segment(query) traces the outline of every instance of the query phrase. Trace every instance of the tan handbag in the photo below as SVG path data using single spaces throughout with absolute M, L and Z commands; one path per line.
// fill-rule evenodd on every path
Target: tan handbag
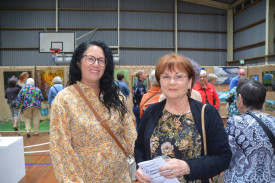
M 201 115 L 201 121 L 202 129 L 203 139 L 204 155 L 207 155 L 207 148 L 206 139 L 205 124 L 204 114 L 205 108 L 207 104 L 204 104 L 202 108 Z M 219 183 L 220 181 L 221 175 L 218 175 L 212 178 L 209 178 L 209 182 L 212 183 Z
M 76 88 L 80 95 L 96 117 L 99 121 L 100 123 L 110 135 L 114 140 L 117 144 L 124 154 L 125 155 L 128 167 L 128 171 L 130 176 L 132 180 L 135 180 L 136 165 L 135 160 L 133 155 L 129 155 L 129 154 L 116 137 L 112 132 L 110 128 L 108 126 L 105 120 L 104 122 L 102 119 L 95 110 L 90 103 L 84 94 L 81 90 L 79 86 L 76 84 L 72 85 Z

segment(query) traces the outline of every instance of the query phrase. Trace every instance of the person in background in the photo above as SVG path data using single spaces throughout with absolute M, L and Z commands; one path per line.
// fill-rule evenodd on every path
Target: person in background
M 212 73 L 208 74 L 208 83 L 212 84 L 213 86 L 215 84 L 217 79 L 217 75 L 216 75 Z
M 217 110 L 211 105 L 207 105 L 205 109 L 205 125 L 207 141 L 207 147 L 208 155 L 204 155 L 202 140 L 201 113 L 203 103 L 190 98 L 191 94 L 191 90 L 195 81 L 195 73 L 191 63 L 188 59 L 178 54 L 168 54 L 160 58 L 156 66 L 156 78 L 161 87 L 162 91 L 167 99 L 154 104 L 147 108 L 142 117 L 138 133 L 138 137 L 135 144 L 135 158 L 137 163 L 153 159 L 156 157 L 161 156 L 166 159 L 166 165 L 159 169 L 160 175 L 169 179 L 174 178 L 178 178 L 180 182 L 191 182 L 196 180 L 203 183 L 208 182 L 208 178 L 215 176 L 228 168 L 232 154 L 228 143 L 228 139 L 224 129 L 222 120 Z M 137 180 L 142 183 L 152 182 L 149 178 L 142 173 L 141 169 L 138 169 L 136 175 Z
M 239 69 L 238 74 L 238 75 L 232 78 L 230 82 L 229 88 L 229 92 L 233 87 L 237 87 L 239 80 L 239 79 L 241 76 L 245 76 L 246 74 L 245 70 L 243 69 Z
M 119 80 L 114 83 L 119 87 L 119 88 L 123 94 L 126 98 L 126 100 L 130 92 L 127 84 L 125 83 L 124 78 L 124 74 L 122 73 L 117 73 L 117 79 Z
M 224 173 L 224 183 L 242 182 L 244 183 L 253 182 L 270 183 L 275 181 L 275 150 L 265 132 L 258 122 L 252 115 L 254 115 L 260 119 L 267 127 L 274 136 L 275 134 L 275 117 L 262 112 L 263 106 L 266 96 L 266 90 L 264 85 L 258 81 L 248 80 L 240 80 L 236 90 L 237 92 L 237 99 L 236 101 L 237 107 L 241 115 L 229 118 L 225 129 L 229 137 L 229 142 L 233 155 L 228 169 Z
M 147 94 L 146 88 L 143 82 L 147 77 L 149 75 L 147 75 L 145 70 L 139 70 L 135 75 L 138 79 L 134 85 L 133 90 L 133 112 L 135 116 L 136 120 L 136 128 L 138 131 L 140 120 L 140 111 L 139 107 L 142 97 L 146 92 Z
M 34 136 L 39 135 L 39 129 L 38 131 L 39 126 L 39 122 L 41 115 L 40 111 L 41 109 L 41 101 L 43 100 L 43 96 L 41 91 L 38 87 L 34 86 L 34 82 L 33 78 L 28 78 L 26 82 L 26 84 L 20 91 L 17 97 L 17 105 L 23 112 L 25 120 L 25 128 L 27 132 L 27 137 L 30 137 L 31 121 L 33 121 Z
M 76 49 L 71 60 L 69 71 L 69 78 L 68 87 L 64 88 L 56 97 L 52 104 L 51 110 L 50 141 L 50 153 L 56 177 L 59 182 L 77 182 L 81 183 L 96 182 L 104 182 L 131 183 L 131 179 L 128 172 L 126 158 L 123 152 L 103 126 L 96 116 L 98 114 L 106 123 L 112 132 L 129 154 L 133 155 L 134 143 L 137 135 L 134 124 L 126 107 L 126 99 L 114 83 L 114 63 L 111 49 L 105 43 L 98 41 L 82 42 Z M 76 88 L 78 86 L 97 113 L 92 112 L 81 96 Z
M 204 103 L 213 105 L 217 108 L 215 109 L 219 109 L 219 101 L 220 103 L 219 97 L 216 91 L 214 86 L 212 84 L 208 83 L 207 82 L 207 72 L 205 70 L 201 70 L 199 78 L 199 82 L 195 85 L 193 89 L 197 91 L 201 94 L 203 104 Z
M 52 103 L 57 94 L 63 89 L 64 89 L 63 85 L 62 84 L 62 78 L 60 76 L 56 76 L 53 80 L 53 84 L 55 85 L 51 86 L 51 87 L 49 91 L 48 98 L 48 103 L 50 107 Z
M 17 123 L 19 115 L 19 109 L 17 107 L 17 99 L 16 101 L 17 96 L 20 91 L 20 89 L 17 85 L 17 80 L 18 79 L 13 76 L 8 82 L 9 87 L 6 89 L 5 93 L 5 97 L 7 100 L 7 102 L 9 105 L 12 116 L 13 128 L 16 131 L 18 131 Z
M 156 79 L 155 74 L 155 70 L 151 71 L 149 78 L 151 84 L 151 88 L 147 93 L 142 96 L 142 99 L 139 106 L 140 110 L 140 118 L 142 117 L 143 113 L 150 105 L 155 103 L 159 101 L 160 95 L 162 93 L 159 84 Z
M 240 113 L 236 105 L 236 101 L 237 95 L 236 97 L 237 91 L 236 92 L 237 86 L 236 86 L 234 87 L 230 90 L 228 95 L 226 99 L 225 99 L 227 103 L 227 119 L 228 119 L 233 116 L 239 116 L 240 114 Z M 241 82 L 243 80 L 247 80 L 249 79 L 244 76 L 242 76 L 239 78 L 239 82 Z

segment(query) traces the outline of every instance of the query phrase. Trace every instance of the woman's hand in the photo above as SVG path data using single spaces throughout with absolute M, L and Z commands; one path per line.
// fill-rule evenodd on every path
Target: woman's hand
M 151 183 L 151 182 L 150 178 L 146 177 L 142 172 L 140 168 L 139 168 L 136 173 L 135 175 L 137 179 L 140 183 Z
M 188 174 L 190 174 L 190 168 L 188 164 L 185 161 L 177 159 L 166 159 L 165 161 L 167 165 L 160 168 L 158 172 L 167 171 L 160 174 L 161 175 L 167 178 L 173 178 L 178 177 L 178 178 Z

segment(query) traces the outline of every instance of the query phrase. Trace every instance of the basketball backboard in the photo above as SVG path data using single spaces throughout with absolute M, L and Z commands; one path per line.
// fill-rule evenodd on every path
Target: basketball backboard
M 73 53 L 75 48 L 75 33 L 63 33 L 51 32 L 53 33 L 45 32 L 40 32 L 39 35 L 39 42 L 40 40 L 39 47 L 39 52 L 49 53 L 52 51 L 49 49 L 59 49 L 61 53 Z

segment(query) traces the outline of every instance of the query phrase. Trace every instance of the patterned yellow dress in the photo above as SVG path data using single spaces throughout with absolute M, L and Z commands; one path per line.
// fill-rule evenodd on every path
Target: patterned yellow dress
M 51 113 L 50 142 L 50 152 L 57 180 L 60 182 L 77 182 L 81 183 L 96 182 L 124 182 L 122 183 L 132 182 L 127 171 L 127 165 L 125 160 L 125 156 L 121 150 L 106 130 L 102 126 L 90 109 L 73 86 L 69 86 L 61 91 L 56 97 L 52 104 Z M 118 139 L 130 154 L 133 154 L 134 145 L 137 135 L 135 127 L 129 113 L 126 114 L 123 121 L 119 121 L 119 116 L 117 112 L 111 109 L 111 118 L 106 107 L 101 103 L 92 89 L 78 81 L 77 83 L 81 89 L 103 120 L 110 118 L 107 124 Z
M 170 158 L 174 158 L 182 160 L 188 160 L 201 157 L 201 144 L 202 146 L 201 138 L 196 125 L 193 118 L 192 113 L 188 113 L 181 116 L 173 114 L 164 109 L 162 116 L 159 120 L 157 126 L 156 126 L 150 139 L 150 143 L 151 155 L 152 159 L 161 156 L 165 159 Z M 183 176 L 178 180 L 182 183 L 186 182 Z M 196 180 L 194 181 L 188 181 L 191 182 L 200 182 L 200 180 Z

